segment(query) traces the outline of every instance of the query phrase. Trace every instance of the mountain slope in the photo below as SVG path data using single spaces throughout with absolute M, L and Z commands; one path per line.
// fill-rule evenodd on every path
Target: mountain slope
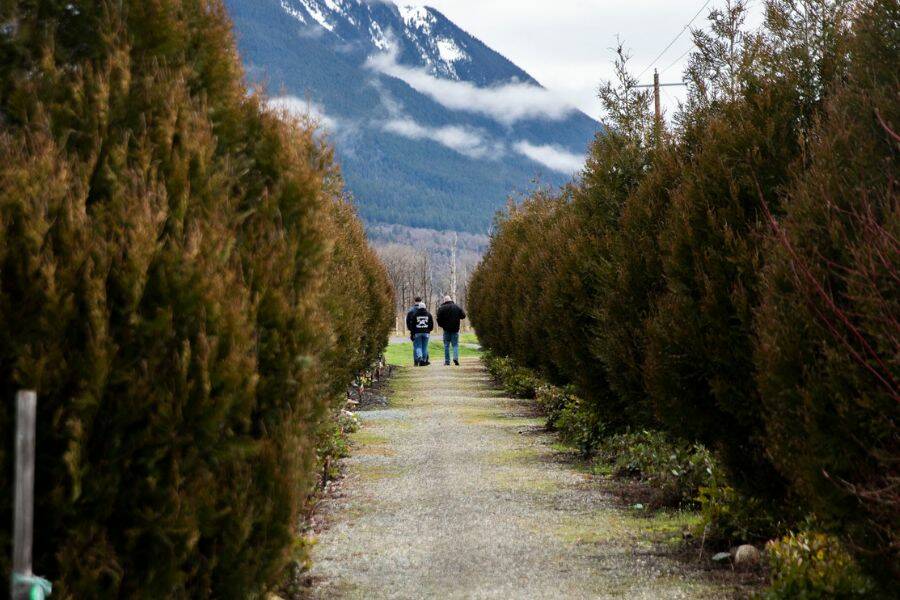
M 599 125 L 581 112 L 563 108 L 527 73 L 431 8 L 400 8 L 391 3 L 356 0 L 224 0 L 235 24 L 240 51 L 251 79 L 264 85 L 285 107 L 318 113 L 335 146 L 348 184 L 363 216 L 369 223 L 397 223 L 410 226 L 478 232 L 486 232 L 494 214 L 511 192 L 528 188 L 535 177 L 550 185 L 568 181 Z

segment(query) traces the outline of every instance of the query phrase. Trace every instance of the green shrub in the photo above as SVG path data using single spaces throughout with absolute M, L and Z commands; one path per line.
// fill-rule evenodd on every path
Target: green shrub
M 804 531 L 799 533 L 792 533 L 776 541 L 769 542 L 766 547 L 766 555 L 771 572 L 771 588 L 762 594 L 762 598 L 773 600 L 823 600 L 835 598 L 872 598 L 877 597 L 874 585 L 863 573 L 837 538 L 818 532 Z
M 556 422 L 556 428 L 563 442 L 576 447 L 584 457 L 591 456 L 595 451 L 597 445 L 607 432 L 606 426 L 600 417 L 601 413 L 587 401 L 577 396 L 569 396 L 566 404 L 562 409 Z
M 536 388 L 536 403 L 541 412 L 545 415 L 547 428 L 557 432 L 562 442 L 578 449 L 582 456 L 587 457 L 593 454 L 606 429 L 597 417 L 596 411 L 592 411 L 585 400 L 575 395 L 573 385 L 562 388 L 547 383 L 543 383 Z
M 507 357 L 500 357 L 488 354 L 483 359 L 487 369 L 495 379 L 508 393 L 514 397 L 526 399 L 532 399 L 536 397 L 537 390 L 541 384 L 540 379 L 529 369 L 518 366 L 514 359 Z
M 700 507 L 703 526 L 703 537 L 714 544 L 727 547 L 744 543 L 765 541 L 773 535 L 780 535 L 787 531 L 798 520 L 798 511 L 786 508 L 776 511 L 767 505 L 769 499 L 749 495 L 731 486 L 723 470 L 713 468 L 708 484 L 699 488 L 698 500 Z
M 616 434 L 602 440 L 597 449 L 596 461 L 614 476 L 639 478 L 660 491 L 659 506 L 691 508 L 697 505 L 701 489 L 708 488 L 712 480 L 715 465 L 711 454 L 701 446 L 684 442 L 676 442 L 663 432 L 643 430 L 636 432 Z
M 549 384 L 544 383 L 537 388 L 536 393 L 536 403 L 541 411 L 546 416 L 546 428 L 554 430 L 558 428 L 558 423 L 562 413 L 569 404 L 575 401 L 573 389 L 569 386 L 562 388 Z
M 546 383 L 531 370 L 520 366 L 511 357 L 498 357 L 487 352 L 483 357 L 484 364 L 496 381 L 501 384 L 508 393 L 515 397 L 529 399 L 534 398 L 538 407 L 546 416 L 547 427 L 556 430 L 564 443 L 574 446 L 586 457 L 592 454 L 605 429 L 598 417 L 598 411 L 581 398 L 573 394 L 571 388 L 563 389 Z
M 339 459 L 345 458 L 350 455 L 350 449 L 349 436 L 359 430 L 360 424 L 358 418 L 353 414 L 341 409 L 322 427 L 318 435 L 317 447 L 317 471 L 320 475 L 320 484 L 337 478 L 340 473 Z

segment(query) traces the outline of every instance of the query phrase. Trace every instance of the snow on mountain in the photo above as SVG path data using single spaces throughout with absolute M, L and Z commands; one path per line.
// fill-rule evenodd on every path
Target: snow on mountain
M 451 39 L 442 38 L 436 41 L 439 53 L 443 61 L 448 65 L 461 60 L 468 60 L 469 56 L 457 46 L 455 42 Z
M 551 185 L 565 183 L 578 169 L 586 149 L 601 125 L 565 104 L 522 69 L 429 6 L 400 6 L 384 0 L 223 0 L 235 24 L 237 42 L 249 80 L 265 85 L 277 110 L 306 114 L 321 124 L 333 143 L 348 187 L 352 191 L 361 215 L 368 222 L 475 232 L 486 232 L 496 211 L 513 191 L 529 189 L 534 178 Z
M 329 23 L 326 12 L 323 11 L 320 3 L 313 0 L 299 0 L 301 4 L 305 7 L 309 15 L 322 27 L 329 31 L 334 32 L 334 25 Z M 328 9 L 339 14 L 341 13 L 340 8 L 334 5 L 334 2 L 327 2 L 326 0 L 325 4 Z
M 472 53 L 480 50 L 481 43 L 457 27 L 438 11 L 432 8 L 420 6 L 398 6 L 388 2 L 372 2 L 364 0 L 278 0 L 284 12 L 305 26 L 321 30 L 334 37 L 331 42 L 348 45 L 361 54 L 399 50 L 400 61 L 408 66 L 420 66 L 436 76 L 456 80 L 468 80 L 468 71 L 459 68 L 459 63 L 473 61 Z M 513 73 L 513 77 L 522 77 L 525 73 Z M 476 83 L 498 83 L 480 81 Z
M 296 19 L 305 24 L 306 20 L 305 13 L 298 10 L 290 5 L 290 3 L 285 0 L 281 0 L 281 6 L 284 11 L 291 16 Z
M 397 7 L 405 23 L 409 26 L 419 30 L 427 34 L 431 33 L 430 28 L 433 18 L 428 7 L 420 7 L 406 5 Z

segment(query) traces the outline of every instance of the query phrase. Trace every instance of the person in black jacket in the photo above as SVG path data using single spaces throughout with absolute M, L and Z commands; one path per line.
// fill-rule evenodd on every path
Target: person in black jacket
M 430 334 L 434 328 L 434 320 L 421 298 L 417 297 L 415 306 L 410 311 L 407 315 L 406 324 L 413 342 L 414 356 L 414 362 L 415 366 L 426 366 L 430 365 L 428 349 Z
M 453 302 L 449 295 L 444 297 L 444 301 L 437 311 L 437 323 L 444 330 L 443 337 L 445 356 L 445 365 L 450 365 L 450 347 L 453 346 L 453 363 L 459 367 L 459 335 L 461 320 L 466 319 L 466 314 L 463 309 Z

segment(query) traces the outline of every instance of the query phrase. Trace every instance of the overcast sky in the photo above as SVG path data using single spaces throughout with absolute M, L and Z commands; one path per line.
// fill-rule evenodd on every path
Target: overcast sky
M 600 107 L 595 94 L 599 83 L 611 76 L 612 51 L 618 34 L 632 54 L 633 72 L 642 72 L 703 6 L 706 0 L 428 0 L 424 1 L 398 0 L 397 4 L 420 4 L 437 8 L 457 24 L 526 70 L 546 87 L 556 92 L 594 118 L 600 118 Z M 692 46 L 689 30 L 658 61 L 662 82 L 679 82 L 687 56 L 678 60 Z M 673 109 L 680 94 L 680 88 L 663 88 L 663 105 Z M 711 0 L 710 5 L 694 23 L 693 27 L 706 27 L 706 13 L 713 7 L 724 4 L 724 0 Z M 645 83 L 652 83 L 652 69 L 642 78 Z M 757 19 L 762 0 L 754 0 Z

